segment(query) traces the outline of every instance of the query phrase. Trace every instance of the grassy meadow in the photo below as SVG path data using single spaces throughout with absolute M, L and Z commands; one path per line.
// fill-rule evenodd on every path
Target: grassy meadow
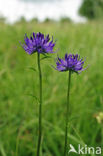
M 103 22 L 89 22 L 85 24 L 75 24 L 67 22 L 59 23 L 52 22 L 42 23 L 32 22 L 28 23 L 24 22 L 19 22 L 13 25 L 10 25 L 0 22 L 0 156 L 36 156 L 36 152 L 38 132 L 38 93 L 39 85 L 38 81 L 37 58 L 36 53 L 32 55 L 27 55 L 20 45 L 19 41 L 23 42 L 24 34 L 30 35 L 33 31 L 38 32 L 39 31 L 52 36 L 57 40 L 55 49 L 58 49 L 58 54 L 63 57 L 66 52 L 71 53 L 79 53 L 82 57 L 86 57 L 85 67 L 89 65 L 88 69 L 84 71 L 79 75 L 73 73 L 72 78 L 70 104 L 71 113 L 69 121 L 68 143 L 71 143 L 77 150 L 78 144 L 92 146 L 92 147 L 103 146 L 103 122 L 99 123 L 96 118 L 100 112 L 103 112 Z M 42 148 L 41 156 L 63 156 L 64 140 L 65 113 L 66 107 L 67 81 L 68 76 L 67 72 L 62 73 L 57 71 L 52 68 L 53 64 L 55 67 L 55 59 L 57 54 L 50 54 L 51 58 L 45 59 L 41 61 L 42 65 L 43 81 L 43 125 Z M 30 70 L 35 67 L 36 71 Z M 70 155 L 72 156 L 77 155 L 72 153 Z

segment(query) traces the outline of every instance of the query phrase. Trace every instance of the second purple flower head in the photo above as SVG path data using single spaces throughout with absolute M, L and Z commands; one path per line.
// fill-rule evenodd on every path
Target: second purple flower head
M 83 67 L 84 63 L 83 59 L 80 59 L 80 57 L 77 53 L 76 55 L 72 54 L 65 54 L 65 57 L 62 59 L 58 57 L 57 59 L 56 66 L 57 64 L 56 69 L 57 70 L 62 72 L 65 71 L 70 71 L 74 72 L 79 73 L 84 70 Z
M 54 52 L 53 49 L 55 45 L 55 43 L 53 43 L 53 37 L 51 41 L 50 40 L 49 33 L 47 36 L 43 36 L 45 35 L 43 34 L 39 32 L 40 33 L 34 33 L 34 31 L 32 35 L 29 39 L 26 34 L 24 39 L 25 43 L 23 44 L 22 45 L 22 46 L 26 52 L 30 55 L 36 52 L 44 54 L 47 53 L 52 53 Z

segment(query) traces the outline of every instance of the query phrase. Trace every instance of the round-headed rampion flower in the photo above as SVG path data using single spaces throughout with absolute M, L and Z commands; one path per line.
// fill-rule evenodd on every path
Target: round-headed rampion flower
M 32 35 L 29 39 L 26 34 L 24 39 L 25 43 L 25 44 L 22 45 L 22 46 L 27 53 L 31 55 L 32 54 L 36 52 L 44 54 L 45 53 L 53 53 L 53 49 L 55 45 L 55 43 L 53 43 L 53 37 L 51 41 L 50 40 L 49 33 L 47 36 L 43 36 L 45 35 L 43 34 L 39 32 L 40 33 L 34 33 L 34 31 Z
M 77 53 L 76 55 L 72 54 L 65 54 L 65 58 L 61 59 L 58 57 L 57 59 L 56 66 L 57 64 L 56 69 L 57 70 L 62 72 L 65 71 L 70 71 L 78 73 L 84 70 L 83 67 L 84 63 L 83 59 L 80 59 L 80 57 Z

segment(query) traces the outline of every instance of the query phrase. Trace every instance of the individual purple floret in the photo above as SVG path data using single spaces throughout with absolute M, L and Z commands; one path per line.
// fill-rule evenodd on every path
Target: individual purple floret
M 70 71 L 74 72 L 79 73 L 84 70 L 83 67 L 84 63 L 83 59 L 80 59 L 80 57 L 77 53 L 76 55 L 72 54 L 65 54 L 65 58 L 61 59 L 58 57 L 57 59 L 56 66 L 57 64 L 56 69 L 57 70 L 62 72 L 65 71 Z
M 36 52 L 44 54 L 45 53 L 53 53 L 53 49 L 55 45 L 55 43 L 53 43 L 53 37 L 51 41 L 50 40 L 49 33 L 47 36 L 43 36 L 45 35 L 43 34 L 39 32 L 40 33 L 34 33 L 34 31 L 32 35 L 29 39 L 26 34 L 24 39 L 25 43 L 25 44 L 22 45 L 22 46 L 27 53 L 31 55 L 32 54 Z

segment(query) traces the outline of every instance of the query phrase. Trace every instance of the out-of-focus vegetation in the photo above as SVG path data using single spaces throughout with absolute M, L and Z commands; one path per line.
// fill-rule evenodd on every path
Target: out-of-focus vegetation
M 85 66 L 89 65 L 88 69 L 83 72 L 79 75 L 73 74 L 72 76 L 71 95 L 70 101 L 71 107 L 71 115 L 69 123 L 68 142 L 72 144 L 77 149 L 78 144 L 84 145 L 85 144 L 90 147 L 103 146 L 103 133 L 102 120 L 99 114 L 103 112 L 103 64 L 103 22 L 89 22 L 85 24 L 75 24 L 68 22 L 59 23 L 53 22 L 36 23 L 35 20 L 29 23 L 24 21 L 11 25 L 4 24 L 2 21 L 0 24 L 0 156 L 35 156 L 36 152 L 38 131 L 38 86 L 39 88 L 37 65 L 37 57 L 36 53 L 30 56 L 23 50 L 19 43 L 19 41 L 23 42 L 24 34 L 30 35 L 33 31 L 36 32 L 40 31 L 46 34 L 50 34 L 54 36 L 54 39 L 57 39 L 56 49 L 59 49 L 58 55 L 63 56 L 66 52 L 71 53 L 79 53 L 81 56 L 86 57 L 86 62 L 87 62 Z M 53 69 L 50 65 L 55 65 L 55 58 L 57 54 L 49 54 L 54 58 L 50 59 L 45 59 L 41 61 L 42 65 L 43 79 L 43 126 L 42 149 L 42 156 L 63 156 L 64 140 L 65 113 L 65 109 L 67 86 L 67 72 L 61 73 Z M 30 67 L 34 67 L 37 71 L 30 70 Z
M 61 23 L 68 22 L 72 22 L 72 20 L 70 18 L 66 17 L 62 17 L 60 20 Z
M 5 19 L 1 14 L 0 17 L 0 23 L 4 23 L 6 21 L 6 17 Z
M 79 13 L 83 16 L 87 17 L 89 19 L 96 19 L 100 18 L 98 19 L 103 18 L 103 0 L 84 0 L 82 6 L 80 8 Z

